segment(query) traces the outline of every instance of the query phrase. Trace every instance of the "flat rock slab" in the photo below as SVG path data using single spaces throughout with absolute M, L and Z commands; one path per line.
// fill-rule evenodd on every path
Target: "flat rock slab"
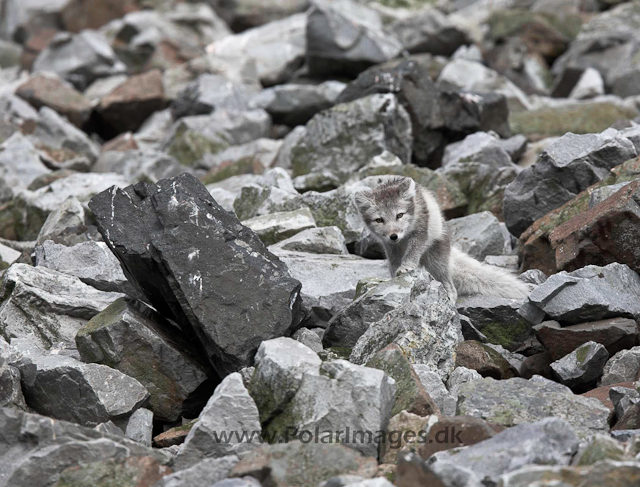
M 260 343 L 267 339 L 285 335 L 300 321 L 300 283 L 289 275 L 286 265 L 267 250 L 254 232 L 242 225 L 234 215 L 221 208 L 197 179 L 189 174 L 163 180 L 154 185 L 143 183 L 123 189 L 112 188 L 91 199 L 90 206 L 96 216 L 98 227 L 106 242 L 119 259 L 130 282 L 135 283 L 159 312 L 177 323 L 192 341 L 203 347 L 211 363 L 221 377 L 250 364 Z

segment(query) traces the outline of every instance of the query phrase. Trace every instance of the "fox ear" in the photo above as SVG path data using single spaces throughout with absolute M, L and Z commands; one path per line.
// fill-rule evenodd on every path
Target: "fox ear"
M 400 189 L 402 193 L 406 196 L 411 197 L 411 198 L 415 196 L 416 192 L 416 185 L 415 181 L 411 178 L 407 177 L 400 184 Z
M 371 191 L 362 191 L 355 194 L 355 201 L 356 205 L 361 212 L 363 212 L 370 208 L 373 204 L 372 193 Z

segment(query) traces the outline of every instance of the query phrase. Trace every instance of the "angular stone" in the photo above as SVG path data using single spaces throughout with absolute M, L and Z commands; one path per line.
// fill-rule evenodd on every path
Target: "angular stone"
M 118 370 L 138 380 L 149 390 L 150 398 L 149 407 L 160 421 L 177 421 L 183 413 L 184 403 L 207 379 L 205 368 L 198 363 L 189 345 L 177 330 L 147 310 L 137 308 L 123 299 L 119 299 L 91 320 L 79 330 L 75 338 L 79 353 L 84 361 L 103 364 Z
M 170 429 L 158 435 L 153 438 L 153 445 L 158 448 L 167 448 L 173 446 L 177 446 L 183 443 L 190 431 L 197 421 L 197 419 L 182 426 L 178 426 Z
M 604 386 L 618 383 L 638 380 L 638 376 L 640 372 L 640 345 L 627 350 L 622 350 L 611 357 L 605 365 L 603 375 L 599 385 Z
M 320 483 L 338 475 L 345 475 L 349 474 L 367 478 L 373 477 L 377 469 L 377 463 L 374 459 L 365 457 L 347 446 L 335 444 L 304 443 L 300 441 L 292 441 L 286 444 L 264 445 L 244 457 L 232 470 L 229 476 L 233 479 L 240 477 L 251 476 L 260 481 L 262 485 L 271 485 L 275 487 L 317 487 Z M 315 468 L 307 468 L 311 464 Z M 235 484 L 226 487 L 236 487 Z M 244 487 L 244 484 L 236 486 Z
M 290 212 L 280 212 L 256 217 L 243 221 L 243 224 L 255 232 L 260 238 L 265 245 L 272 245 L 288 238 L 304 230 L 316 227 L 316 223 L 310 210 L 306 207 Z
M 124 487 L 137 487 L 146 482 L 156 482 L 172 471 L 168 466 L 160 465 L 157 461 L 149 457 L 142 458 L 112 458 L 93 462 L 76 467 L 69 467 L 61 473 L 58 485 L 74 485 L 80 487 L 95 485 L 110 481 L 115 478 L 122 479 L 120 485 Z
M 81 204 L 74 196 L 70 196 L 62 202 L 54 211 L 50 213 L 42 226 L 38 235 L 36 243 L 41 244 L 50 239 L 54 239 L 61 234 L 68 228 L 84 226 L 85 218 L 85 211 Z
M 289 275 L 285 264 L 268 251 L 253 232 L 241 225 L 235 216 L 219 207 L 202 184 L 193 176 L 185 174 L 176 178 L 163 180 L 154 186 L 143 183 L 125 190 L 111 189 L 93 198 L 90 205 L 104 238 L 119 259 L 130 282 L 135 283 L 160 313 L 174 320 L 190 340 L 201 343 L 214 368 L 222 375 L 249 365 L 260 343 L 264 340 L 285 334 L 300 321 L 300 283 Z
M 23 390 L 27 404 L 35 411 L 55 418 L 90 426 L 131 413 L 147 401 L 150 395 L 145 387 L 136 380 L 116 370 L 104 365 L 86 364 L 70 357 L 34 351 L 17 363 L 22 375 Z
M 20 133 L 15 133 L 0 145 L 0 174 L 2 174 L 2 179 L 0 183 L 0 201 L 5 202 L 10 201 L 20 189 L 27 188 L 32 181 L 36 178 L 50 173 L 49 169 L 44 165 L 41 158 L 41 154 L 36 148 L 31 141 Z M 20 164 L 15 164 L 16 159 L 20 161 Z
M 460 388 L 457 413 L 481 418 L 493 423 L 501 424 L 508 427 L 523 423 L 538 421 L 549 416 L 554 416 L 568 422 L 582 439 L 597 432 L 608 432 L 608 419 L 611 412 L 596 399 L 573 395 L 569 389 L 550 381 L 534 381 L 516 378 L 499 381 L 489 378 L 485 378 L 467 383 Z
M 376 354 L 366 365 L 383 371 L 390 377 L 395 380 L 396 388 L 396 396 L 391 415 L 394 416 L 402 411 L 423 416 L 440 413 L 439 407 L 435 404 L 422 384 L 418 376 L 398 345 L 391 344 Z
M 563 136 L 542 152 L 535 166 L 526 169 L 519 174 L 515 181 L 508 186 L 505 192 L 504 208 L 505 222 L 510 232 L 517 236 L 521 235 L 534 221 L 569 201 L 580 192 L 607 176 L 614 167 L 636 156 L 635 147 L 615 129 L 609 129 L 599 134 L 577 135 L 570 133 Z
M 317 353 L 321 352 L 323 349 L 322 340 L 319 333 L 303 327 L 296 331 L 292 336 L 293 339 L 298 341 L 312 350 Z
M 0 308 L 0 333 L 5 339 L 29 337 L 44 348 L 48 348 L 53 344 L 60 341 L 70 344 L 74 343 L 76 332 L 90 319 L 115 301 L 122 294 L 99 291 L 81 282 L 78 278 L 40 267 L 36 268 L 26 264 L 15 264 L 4 273 L 3 282 L 6 290 L 10 290 Z
M 624 264 L 613 263 L 604 267 L 588 266 L 570 273 L 561 272 L 552 276 L 534 290 L 529 297 L 530 302 L 542 310 L 553 319 L 571 324 L 576 324 L 588 321 L 593 321 L 613 317 L 622 317 L 637 318 L 640 314 L 640 306 L 635 298 L 640 290 L 640 277 Z
M 580 77 L 578 81 L 569 94 L 569 98 L 576 99 L 584 99 L 591 98 L 605 94 L 604 80 L 598 71 L 593 68 L 587 68 Z
M 322 362 L 316 353 L 301 343 L 290 338 L 283 337 L 262 342 L 255 357 L 255 371 L 251 379 L 249 391 L 259 409 L 261 422 L 265 424 L 282 411 L 297 392 L 302 381 L 303 374 L 318 374 Z
M 428 394 L 444 416 L 455 416 L 457 401 L 448 391 L 439 375 L 435 372 L 431 370 L 428 366 L 420 364 L 414 364 L 413 367 L 420 381 Z
M 266 428 L 265 434 L 274 439 L 297 439 L 308 442 L 308 435 L 316 435 L 316 427 L 321 436 L 334 435 L 340 430 L 346 432 L 348 428 L 351 433 L 347 445 L 369 456 L 378 457 L 378 445 L 372 438 L 375 433 L 384 429 L 391 415 L 396 390 L 395 381 L 386 375 L 383 371 L 353 364 L 345 360 L 336 360 L 323 363 L 320 367 L 320 373 L 304 373 L 298 391 L 281 414 L 276 417 Z
M 151 448 L 152 442 L 153 419 L 154 417 L 153 412 L 144 408 L 140 408 L 133 412 L 133 413 L 128 420 L 125 432 L 125 436 L 130 439 Z
M 568 465 L 578 446 L 579 439 L 569 423 L 559 418 L 546 418 L 531 424 L 519 424 L 508 429 L 483 442 L 467 447 L 437 453 L 430 458 L 429 467 L 438 475 L 447 466 L 467 472 L 473 472 L 472 477 L 479 483 L 496 482 L 499 476 L 526 464 L 557 465 Z
M 262 441 L 260 437 L 261 430 L 258 410 L 253 400 L 243 384 L 241 374 L 233 373 L 225 377 L 209 400 L 195 424 L 191 429 L 174 462 L 178 470 L 190 467 L 206 458 L 221 458 L 232 454 L 243 456 L 255 449 Z M 230 434 L 229 441 L 220 440 L 222 434 Z M 246 437 L 241 436 L 246 433 Z
M 458 312 L 470 319 L 474 327 L 486 337 L 489 343 L 499 345 L 510 351 L 517 351 L 533 334 L 532 323 L 527 319 L 529 315 L 520 313 L 527 301 L 487 296 L 475 295 L 477 296 L 465 296 L 459 299 L 456 305 Z
M 462 385 L 472 381 L 478 380 L 482 378 L 482 377 L 477 371 L 463 367 L 456 367 L 449 377 L 447 381 L 447 386 L 451 394 L 457 401 L 458 395 L 459 390 Z
M 625 387 L 616 386 L 609 389 L 609 395 L 615 410 L 616 418 L 621 419 L 628 410 L 634 405 L 640 403 L 640 392 L 636 389 Z
M 623 445 L 619 442 L 607 435 L 598 434 L 590 438 L 588 443 L 582 447 L 580 449 L 572 462 L 573 465 L 580 466 L 592 465 L 600 461 L 609 459 L 619 461 L 624 459 L 625 449 Z
M 463 340 L 458 316 L 441 284 L 426 273 L 413 284 L 409 298 L 399 307 L 385 315 L 383 319 L 373 324 L 369 328 L 358 340 L 349 359 L 355 363 L 365 363 L 377 353 L 391 343 L 398 344 L 410 362 L 427 365 L 445 380 L 453 370 L 455 359 L 455 347 Z
M 639 330 L 635 320 L 624 318 L 607 319 L 567 326 L 562 326 L 556 321 L 546 321 L 535 327 L 536 336 L 549 352 L 553 360 L 558 360 L 571 352 L 584 343 L 591 341 L 604 345 L 610 356 L 615 355 L 619 351 L 633 347 L 638 340 Z
M 484 377 L 492 377 L 496 379 L 508 379 L 518 375 L 518 371 L 505 359 L 497 352 L 486 345 L 476 341 L 471 340 L 467 340 L 458 345 L 456 349 L 456 367 L 464 367 L 476 371 Z
M 510 252 L 511 248 L 511 243 L 509 234 L 503 227 L 495 216 L 485 211 L 464 217 L 454 219 L 447 222 L 447 226 L 450 232 L 452 244 L 459 248 L 468 254 L 481 261 L 487 256 L 497 256 Z
M 385 282 L 380 283 L 368 290 L 338 312 L 330 321 L 323 339 L 323 343 L 327 348 L 336 346 L 353 348 L 358 340 L 368 329 L 372 325 L 380 320 L 389 312 L 401 305 L 403 301 L 409 297 L 413 285 L 418 278 L 417 274 L 406 274 Z
M 345 239 L 340 229 L 335 226 L 318 228 L 310 228 L 286 239 L 281 241 L 270 249 L 273 252 L 280 250 L 285 251 L 302 252 L 320 254 L 348 255 Z
M 244 174 L 261 174 L 274 165 L 283 141 L 260 138 L 248 143 L 229 147 L 216 154 L 205 154 L 202 160 L 198 162 L 198 166 L 209 171 L 202 179 L 205 184 L 220 182 L 224 184 L 225 179 Z
M 28 81 L 20 86 L 16 91 L 16 95 L 24 99 L 37 109 L 46 106 L 65 116 L 76 126 L 80 128 L 87 122 L 92 109 L 90 101 L 69 84 L 65 82 L 58 77 L 46 73 L 33 75 Z
M 153 183 L 169 177 L 175 177 L 185 172 L 189 172 L 190 168 L 181 164 L 174 158 L 166 154 L 152 150 L 127 150 L 123 151 L 103 151 L 92 168 L 92 172 L 101 173 L 112 173 L 121 174 L 125 179 L 131 183 L 136 183 L 142 181 Z
M 317 113 L 333 106 L 336 100 L 345 87 L 343 83 L 335 81 L 328 81 L 317 85 L 293 84 L 293 83 L 271 87 L 264 90 L 252 98 L 249 102 L 250 108 L 261 108 L 267 111 L 272 117 L 275 123 L 279 123 L 291 126 L 304 125 Z
M 155 486 L 158 487 L 190 487 L 194 485 L 212 485 L 227 478 L 233 467 L 239 462 L 239 458 L 235 455 L 229 455 L 221 458 L 211 458 L 205 459 L 188 468 L 163 477 Z
M 0 408 L 9 408 L 26 411 L 27 409 L 22 391 L 21 382 L 21 376 L 20 372 L 16 367 L 3 363 L 5 359 L 0 354 Z
M 551 364 L 551 367 L 561 383 L 571 388 L 578 389 L 587 387 L 595 383 L 601 376 L 606 362 L 609 357 L 609 354 L 604 346 L 595 342 L 591 341 L 582 345 L 569 354 Z

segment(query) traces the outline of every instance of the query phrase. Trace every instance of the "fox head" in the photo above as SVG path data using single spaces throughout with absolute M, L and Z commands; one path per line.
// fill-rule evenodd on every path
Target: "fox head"
M 411 232 L 415 219 L 415 209 L 416 183 L 410 178 L 394 178 L 383 182 L 374 189 L 360 192 L 356 194 L 355 201 L 365 223 L 371 232 L 384 243 L 392 245 L 400 242 Z

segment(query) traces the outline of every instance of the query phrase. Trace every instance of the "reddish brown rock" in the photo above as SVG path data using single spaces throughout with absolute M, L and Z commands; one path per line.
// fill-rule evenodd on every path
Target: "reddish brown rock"
M 185 425 L 172 428 L 158 435 L 153 438 L 153 446 L 159 448 L 164 448 L 169 446 L 182 444 L 191 430 L 195 423 L 195 420 Z
M 625 413 L 620 420 L 619 419 L 611 430 L 635 430 L 640 429 L 640 402 L 630 407 Z
M 46 48 L 55 35 L 59 33 L 58 29 L 46 27 L 41 27 L 30 33 L 28 38 L 23 46 L 23 52 L 21 62 L 21 66 L 23 69 L 30 70 L 36 58 L 40 53 L 40 52 Z
M 581 395 L 585 397 L 596 398 L 613 413 L 614 409 L 614 406 L 610 398 L 609 392 L 612 387 L 622 387 L 633 388 L 633 382 L 623 382 L 604 386 L 602 386 L 582 394 Z
M 432 400 L 412 366 L 398 345 L 392 344 L 378 352 L 365 366 L 382 370 L 396 382 L 396 399 L 391 414 L 395 415 L 403 411 L 409 412 L 421 416 L 441 413 L 438 407 Z
M 587 342 L 592 341 L 604 345 L 611 356 L 623 349 L 629 349 L 636 345 L 640 336 L 638 326 L 635 320 L 624 318 L 614 318 L 562 327 L 557 321 L 550 321 L 544 322 L 534 328 L 537 338 L 549 352 L 553 361 L 558 360 Z
M 101 100 L 98 107 L 98 111 L 105 135 L 114 136 L 129 131 L 133 132 L 137 131 L 145 120 L 153 113 L 163 109 L 166 105 L 162 76 L 160 70 L 153 70 L 143 74 L 131 77 L 126 81 L 118 86 Z
M 27 101 L 33 106 L 38 109 L 43 106 L 47 106 L 62 115 L 66 116 L 70 122 L 78 127 L 82 127 L 88 119 L 92 109 L 90 101 L 79 92 L 70 84 L 53 74 L 45 74 L 39 73 L 31 76 L 29 80 L 16 89 L 16 95 Z
M 555 251 L 556 265 L 558 270 L 572 271 L 588 265 L 604 266 L 614 262 L 626 264 L 636 272 L 640 271 L 640 221 L 640 179 L 627 185 L 601 203 L 587 211 L 579 214 L 557 228 L 550 234 L 549 240 Z
M 456 367 L 464 367 L 475 370 L 484 377 L 491 377 L 495 379 L 507 379 L 518 376 L 518 372 L 507 360 L 494 350 L 478 341 L 472 340 L 467 340 L 458 345 L 456 349 Z
M 538 375 L 549 379 L 554 380 L 554 375 L 550 365 L 554 361 L 549 352 L 545 351 L 545 352 L 535 354 L 528 357 L 524 360 L 520 370 L 521 378 L 529 379 L 534 375 Z
M 61 13 L 62 21 L 66 31 L 77 33 L 85 29 L 97 29 L 112 20 L 121 18 L 128 13 L 139 10 L 136 0 L 72 0 L 66 4 L 64 9 Z

